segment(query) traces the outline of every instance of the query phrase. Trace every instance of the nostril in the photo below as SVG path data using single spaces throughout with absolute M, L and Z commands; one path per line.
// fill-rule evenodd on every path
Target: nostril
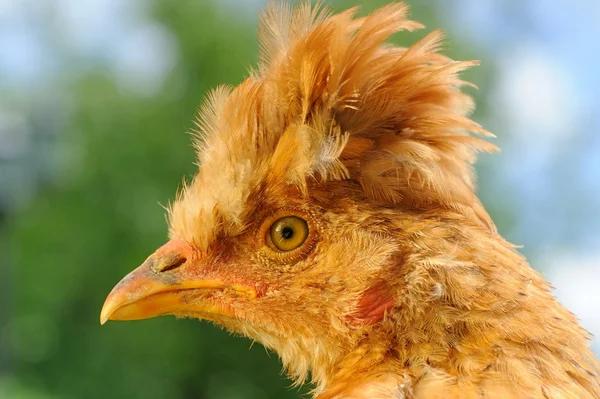
M 183 258 L 178 259 L 177 261 L 169 265 L 166 265 L 159 271 L 163 272 L 171 270 L 176 268 L 180 266 L 184 263 L 185 263 L 187 259 L 183 257 Z
M 164 272 L 175 269 L 184 264 L 187 260 L 187 258 L 181 254 L 176 252 L 172 252 L 161 255 L 157 260 L 156 258 L 153 269 L 158 272 Z

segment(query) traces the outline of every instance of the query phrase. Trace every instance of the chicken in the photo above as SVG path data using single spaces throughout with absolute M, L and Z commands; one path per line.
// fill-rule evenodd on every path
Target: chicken
M 600 398 L 599 364 L 589 348 L 589 335 L 570 312 L 555 300 L 548 284 L 507 241 L 502 238 L 475 193 L 473 164 L 477 151 L 493 151 L 496 147 L 479 137 L 492 135 L 466 116 L 474 108 L 470 97 L 459 90 L 467 84 L 458 75 L 477 62 L 456 62 L 439 53 L 443 33 L 434 31 L 407 49 L 385 43 L 391 34 L 423 27 L 407 17 L 407 5 L 395 3 L 382 8 L 367 17 L 355 18 L 356 8 L 337 14 L 309 5 L 271 4 L 261 21 L 260 36 L 262 51 L 259 65 L 237 88 L 219 87 L 210 94 L 199 115 L 196 145 L 200 169 L 192 181 L 185 185 L 169 209 L 169 241 L 115 287 L 104 304 L 100 320 L 132 320 L 167 315 L 205 319 L 257 341 L 278 354 L 288 374 L 300 384 L 311 376 L 315 398 Z

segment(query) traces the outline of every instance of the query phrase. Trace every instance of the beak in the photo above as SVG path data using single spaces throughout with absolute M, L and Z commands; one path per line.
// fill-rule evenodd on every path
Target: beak
M 161 247 L 140 266 L 122 279 L 113 289 L 106 299 L 100 315 L 100 323 L 104 324 L 107 320 L 137 320 L 172 314 L 181 315 L 193 315 L 199 318 L 208 317 L 212 315 L 225 315 L 232 316 L 231 312 L 207 299 L 211 291 L 229 288 L 239 294 L 253 298 L 256 297 L 256 289 L 247 286 L 234 284 L 227 284 L 222 281 L 202 278 L 203 267 L 199 267 L 200 263 L 197 254 L 190 245 L 180 240 L 172 240 Z

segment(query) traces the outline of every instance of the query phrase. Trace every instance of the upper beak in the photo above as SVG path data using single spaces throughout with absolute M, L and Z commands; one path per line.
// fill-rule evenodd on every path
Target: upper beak
M 252 297 L 256 296 L 255 288 L 234 284 L 227 284 L 222 281 L 206 279 L 201 276 L 203 268 L 199 267 L 199 260 L 195 252 L 190 245 L 180 240 L 172 240 L 161 247 L 140 266 L 122 279 L 113 289 L 106 299 L 100 315 L 100 321 L 102 325 L 108 320 L 133 320 L 150 318 L 168 314 L 195 315 L 200 318 L 202 315 L 229 314 L 227 310 L 204 298 L 209 291 L 227 288 L 232 288 L 236 293 Z

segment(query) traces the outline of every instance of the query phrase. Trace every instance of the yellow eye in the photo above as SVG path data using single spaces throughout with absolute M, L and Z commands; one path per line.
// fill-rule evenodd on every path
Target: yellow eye
M 298 217 L 292 216 L 288 216 L 279 219 L 272 224 L 269 231 L 269 243 L 277 250 L 284 252 L 289 252 L 301 246 L 305 241 L 308 236 L 308 226 L 306 221 Z

